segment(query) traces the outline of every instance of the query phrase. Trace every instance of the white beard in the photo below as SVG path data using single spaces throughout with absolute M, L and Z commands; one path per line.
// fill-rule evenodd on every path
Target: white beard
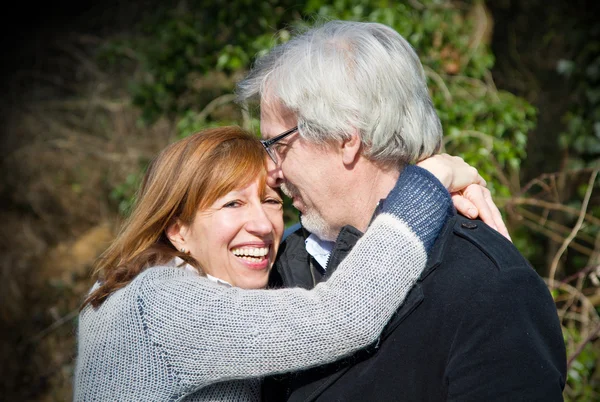
M 306 230 L 319 237 L 320 239 L 328 241 L 335 241 L 339 233 L 339 230 L 334 229 L 320 214 L 313 209 L 305 206 L 305 211 L 301 213 L 300 220 L 303 226 Z M 283 193 L 292 199 L 295 195 L 298 199 L 299 193 L 296 187 L 289 183 L 285 183 L 280 186 Z
M 321 216 L 317 214 L 312 211 L 307 211 L 307 213 L 301 215 L 300 220 L 304 228 L 308 231 L 314 234 L 323 240 L 330 241 L 335 241 L 339 233 L 339 231 L 334 230 L 331 226 L 327 224 Z

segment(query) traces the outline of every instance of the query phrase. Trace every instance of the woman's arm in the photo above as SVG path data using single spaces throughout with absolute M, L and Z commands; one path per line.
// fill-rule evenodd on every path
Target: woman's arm
M 330 279 L 309 291 L 300 288 L 276 290 L 244 290 L 216 285 L 201 277 L 190 276 L 181 270 L 161 267 L 152 269 L 142 274 L 138 308 L 144 328 L 162 361 L 179 379 L 183 387 L 201 387 L 219 381 L 262 376 L 279 372 L 296 370 L 333 361 L 368 345 L 376 340 L 386 323 L 399 306 L 425 267 L 427 252 L 444 223 L 451 208 L 450 194 L 433 176 L 418 167 L 410 167 L 401 174 L 399 183 L 386 200 L 384 209 Z
M 458 212 L 471 219 L 479 218 L 484 222 L 507 238 L 508 240 L 512 241 L 499 210 L 492 198 L 489 189 L 487 189 L 485 180 L 481 177 L 476 169 L 472 167 L 465 168 L 465 163 L 463 159 L 457 156 L 452 156 L 444 153 L 432 156 L 419 162 L 417 165 L 429 171 L 437 177 L 451 193 L 454 205 Z M 462 166 L 462 174 L 457 174 L 450 168 L 454 166 Z

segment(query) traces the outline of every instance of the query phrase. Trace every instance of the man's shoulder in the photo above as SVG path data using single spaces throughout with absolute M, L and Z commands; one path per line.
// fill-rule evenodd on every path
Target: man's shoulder
M 473 220 L 457 215 L 449 220 L 446 226 L 441 232 L 435 245 L 430 253 L 427 271 L 442 265 L 456 265 L 458 269 L 466 271 L 477 271 L 481 268 L 500 272 L 510 270 L 516 267 L 527 269 L 533 269 L 532 265 L 516 247 L 515 245 L 499 233 L 480 220 Z
M 425 288 L 432 287 L 439 293 L 444 287 L 448 292 L 441 292 L 448 297 L 456 298 L 457 294 L 472 295 L 478 292 L 508 291 L 515 292 L 528 292 L 526 285 L 545 290 L 546 286 L 542 278 L 515 245 L 495 230 L 479 220 L 473 220 L 460 216 L 456 216 L 451 219 L 443 230 L 430 254 L 427 267 L 424 272 L 420 281 Z

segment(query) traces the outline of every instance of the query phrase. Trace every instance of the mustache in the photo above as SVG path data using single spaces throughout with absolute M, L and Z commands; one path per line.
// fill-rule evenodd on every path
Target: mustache
M 292 198 L 300 194 L 297 188 L 293 184 L 289 183 L 282 183 L 280 186 L 281 191 L 287 196 L 290 198 Z

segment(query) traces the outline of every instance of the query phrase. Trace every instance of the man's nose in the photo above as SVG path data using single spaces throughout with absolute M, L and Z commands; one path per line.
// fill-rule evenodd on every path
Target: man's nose
M 276 164 L 268 157 L 267 166 L 267 185 L 273 188 L 279 187 L 283 182 L 284 178 L 280 167 Z

